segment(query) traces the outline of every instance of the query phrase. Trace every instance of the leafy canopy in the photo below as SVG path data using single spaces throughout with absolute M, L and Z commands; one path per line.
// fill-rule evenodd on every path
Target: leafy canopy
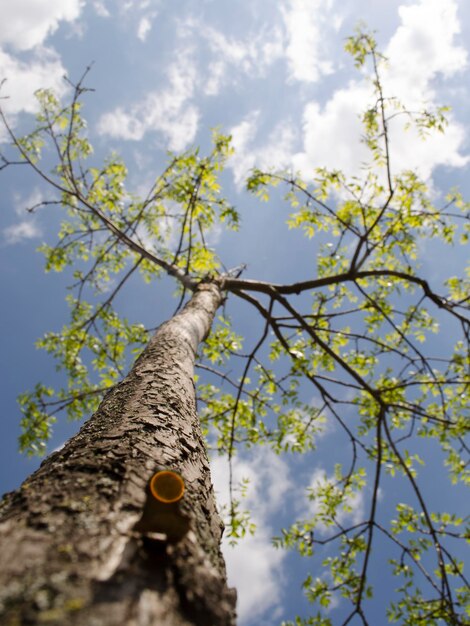
M 72 420 L 92 413 L 104 393 L 122 378 L 131 354 L 139 351 L 149 338 L 147 329 L 118 315 L 113 302 L 134 273 L 152 285 L 163 276 L 175 278 L 180 304 L 201 280 L 214 282 L 227 294 L 228 304 L 201 350 L 199 383 L 200 417 L 211 447 L 232 460 L 236 449 L 268 444 L 277 453 L 305 454 L 315 464 L 315 444 L 325 425 L 335 428 L 338 453 L 335 468 L 308 488 L 309 509 L 274 539 L 275 544 L 315 561 L 302 586 L 315 611 L 286 624 L 327 626 L 333 623 L 368 624 L 374 595 L 386 593 L 373 575 L 387 563 L 396 582 L 387 597 L 386 616 L 390 622 L 411 625 L 469 624 L 469 588 L 458 546 L 470 536 L 461 517 L 444 509 L 446 498 L 429 500 L 422 485 L 427 466 L 435 470 L 441 461 L 455 490 L 468 483 L 467 454 L 469 367 L 469 269 L 435 286 L 422 270 L 423 242 L 432 239 L 450 247 L 468 242 L 470 208 L 455 190 L 440 204 L 415 171 L 401 171 L 391 159 L 392 125 L 403 118 L 423 134 L 445 131 L 447 109 L 414 113 L 386 93 L 381 75 L 385 61 L 371 35 L 359 30 L 345 45 L 359 69 L 369 71 L 372 103 L 363 116 L 363 140 L 371 157 L 359 177 L 349 177 L 337 170 L 318 169 L 309 181 L 288 171 L 253 171 L 246 182 L 247 190 L 265 202 L 282 189 L 288 209 L 287 227 L 303 232 L 312 242 L 317 264 L 310 280 L 283 285 L 243 278 L 243 267 L 227 271 L 220 254 L 210 242 L 213 228 L 238 230 L 241 214 L 222 195 L 223 170 L 232 150 L 229 137 L 214 131 L 212 151 L 205 157 L 196 149 L 169 156 L 168 164 L 144 197 L 127 190 L 127 168 L 117 153 L 97 167 L 81 108 L 85 92 L 84 77 L 74 88 L 71 102 L 64 105 L 49 91 L 38 92 L 39 111 L 35 128 L 26 137 L 16 137 L 3 116 L 17 156 L 3 155 L 3 169 L 18 163 L 34 168 L 56 195 L 39 205 L 55 204 L 65 212 L 56 244 L 41 246 L 47 271 L 68 270 L 74 278 L 69 295 L 70 322 L 59 331 L 48 332 L 37 344 L 54 356 L 68 383 L 58 391 L 42 384 L 19 398 L 23 415 L 20 448 L 27 453 L 43 453 L 56 415 L 63 409 Z M 257 322 L 258 338 L 247 348 L 228 312 L 232 299 L 240 299 Z M 229 534 L 234 541 L 253 529 L 232 477 Z M 351 513 L 358 502 L 366 502 L 364 518 L 357 521 Z M 382 498 L 382 492 L 404 494 L 405 501 Z M 50 172 L 42 163 L 55 162 Z

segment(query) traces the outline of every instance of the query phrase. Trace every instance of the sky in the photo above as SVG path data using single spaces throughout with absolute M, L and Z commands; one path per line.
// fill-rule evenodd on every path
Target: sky
M 48 86 L 64 97 L 68 89 L 64 74 L 77 81 L 88 65 L 93 64 L 86 83 L 96 91 L 86 95 L 85 115 L 98 157 L 116 149 L 126 161 L 135 190 L 143 189 L 164 166 L 166 150 L 181 151 L 194 145 L 208 149 L 212 127 L 232 134 L 235 153 L 228 164 L 227 193 L 241 211 L 246 230 L 241 243 L 214 233 L 229 261 L 248 263 L 248 276 L 276 280 L 306 277 L 291 255 L 272 255 L 284 232 L 263 207 L 257 209 L 243 191 L 243 181 L 252 167 L 292 167 L 308 178 L 317 166 L 340 168 L 350 175 L 359 174 L 364 155 L 358 116 L 370 100 L 370 86 L 343 50 L 345 39 L 362 19 L 373 30 L 389 62 L 384 76 L 387 92 L 403 100 L 410 109 L 443 104 L 453 107 L 446 135 L 434 135 L 425 143 L 398 127 L 392 141 L 392 162 L 404 168 L 415 168 L 436 192 L 457 185 L 469 196 L 470 50 L 470 3 L 465 0 L 209 0 L 168 2 L 149 0 L 0 0 L 0 71 L 2 106 L 17 133 L 27 127 L 35 110 L 34 90 Z M 20 416 L 16 401 L 17 394 L 55 376 L 54 364 L 33 345 L 45 331 L 58 328 L 66 321 L 65 276 L 44 274 L 41 256 L 34 251 L 44 240 L 51 242 L 59 215 L 46 211 L 30 214 L 25 209 L 44 199 L 48 190 L 28 172 L 16 171 L 0 177 L 0 305 L 2 417 L 0 423 L 0 493 L 14 489 L 39 463 L 23 457 L 16 451 Z M 262 449 L 254 456 L 242 456 L 234 466 L 237 478 L 250 477 L 247 500 L 258 531 L 235 548 L 225 547 L 230 583 L 238 587 L 240 626 L 268 626 L 307 608 L 300 589 L 306 566 L 272 547 L 272 541 L 291 508 L 307 506 L 297 494 L 328 473 L 327 456 L 335 452 L 335 435 L 327 430 L 322 437 L 321 452 L 305 466 Z M 139 284 L 133 284 L 133 296 L 119 304 L 124 312 L 154 326 L 171 313 L 173 304 L 162 303 Z M 213 476 L 221 503 L 227 498 L 227 463 L 218 457 L 213 462 Z M 79 427 L 59 421 L 50 449 L 58 446 Z M 462 256 L 435 266 L 436 275 L 447 270 L 446 263 L 461 263 Z M 351 516 L 360 515 L 363 502 L 356 501 Z M 298 245 L 289 233 L 283 245 Z M 0 141 L 6 141 L 5 131 L 0 129 Z

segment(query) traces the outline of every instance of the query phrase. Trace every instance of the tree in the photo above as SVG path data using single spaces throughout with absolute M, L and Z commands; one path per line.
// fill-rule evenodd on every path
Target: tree
M 468 535 L 459 516 L 436 508 L 421 488 L 418 467 L 438 449 L 453 484 L 468 482 L 465 436 L 468 430 L 469 340 L 469 276 L 452 276 L 437 288 L 419 268 L 420 242 L 436 236 L 448 245 L 469 240 L 469 207 L 454 190 L 439 208 L 417 173 L 395 169 L 390 152 L 391 126 L 405 118 L 424 134 L 445 129 L 445 110 L 412 112 L 385 94 L 381 71 L 384 61 L 372 36 L 360 31 L 346 45 L 359 67 L 370 67 L 373 103 L 363 116 L 364 140 L 371 158 L 360 177 L 349 179 L 341 172 L 319 169 L 310 183 L 289 172 L 253 170 L 246 187 L 263 201 L 282 187 L 291 209 L 287 225 L 319 240 L 315 277 L 282 285 L 242 277 L 244 266 L 228 271 L 207 240 L 214 224 L 237 230 L 241 215 L 222 196 L 220 178 L 231 149 L 229 138 L 214 132 L 212 153 L 202 157 L 198 150 L 172 156 L 167 167 L 143 199 L 125 190 L 126 167 L 116 154 L 96 168 L 81 112 L 85 76 L 74 86 L 72 102 L 64 106 L 49 92 L 40 92 L 37 125 L 28 136 L 18 139 L 2 116 L 18 156 L 3 155 L 3 170 L 14 165 L 32 167 L 58 194 L 43 204 L 55 204 L 67 211 L 56 246 L 43 245 L 47 271 L 72 268 L 74 295 L 68 295 L 72 321 L 59 332 L 49 332 L 40 342 L 67 374 L 67 387 L 56 392 L 43 384 L 20 398 L 23 413 L 21 447 L 26 452 L 43 451 L 56 413 L 64 409 L 72 419 L 95 412 L 82 431 L 2 504 L 2 545 L 5 623 L 117 624 L 125 623 L 230 624 L 233 620 L 233 596 L 227 588 L 219 547 L 220 533 L 200 427 L 212 446 L 232 460 L 238 446 L 270 445 L 277 453 L 311 451 L 325 420 L 336 422 L 350 448 L 339 453 L 334 474 L 316 482 L 307 496 L 315 503 L 314 513 L 284 529 L 275 544 L 309 557 L 323 549 L 322 574 L 304 580 L 305 595 L 317 606 L 315 616 L 295 618 L 295 624 L 331 625 L 328 608 L 335 594 L 349 601 L 341 617 L 342 624 L 370 624 L 369 605 L 377 586 L 370 573 L 374 559 L 389 563 L 399 586 L 388 598 L 387 619 L 404 624 L 468 624 L 468 584 L 457 547 Z M 119 382 L 131 350 L 147 345 L 147 330 L 118 316 L 112 302 L 136 270 L 150 283 L 166 275 L 175 280 L 179 295 L 178 313 L 158 329 L 123 382 Z M 145 485 L 159 467 L 179 471 L 189 487 L 177 515 L 190 529 L 177 541 L 163 540 L 144 512 L 150 497 Z M 259 335 L 247 353 L 228 313 L 212 323 L 218 307 L 233 298 L 243 301 L 258 321 Z M 382 510 L 381 487 L 390 478 L 407 484 L 413 503 L 396 502 L 394 520 Z M 250 528 L 231 479 L 228 534 L 237 540 Z M 369 499 L 366 518 L 349 526 L 342 521 L 359 494 Z M 192 381 L 194 358 L 200 345 L 199 367 L 207 374 L 197 389 L 202 408 L 197 419 Z M 453 345 L 432 339 L 444 322 Z M 387 555 L 374 552 L 379 537 L 389 543 Z M 316 403 L 305 400 L 306 384 L 315 390 Z M 55 159 L 49 174 L 39 159 Z

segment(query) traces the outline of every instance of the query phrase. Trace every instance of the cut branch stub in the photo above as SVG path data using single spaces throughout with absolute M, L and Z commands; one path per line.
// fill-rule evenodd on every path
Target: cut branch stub
M 182 477 L 176 472 L 169 470 L 163 470 L 155 473 L 151 478 L 147 486 L 147 496 L 142 515 L 134 530 L 145 535 L 151 539 L 175 543 L 181 540 L 189 530 L 190 520 L 180 509 L 179 503 L 183 496 L 185 487 Z
M 150 480 L 149 485 L 151 495 L 160 502 L 169 504 L 170 503 L 178 502 L 184 496 L 184 482 L 181 476 L 176 472 L 168 470 L 163 470 L 155 473 Z

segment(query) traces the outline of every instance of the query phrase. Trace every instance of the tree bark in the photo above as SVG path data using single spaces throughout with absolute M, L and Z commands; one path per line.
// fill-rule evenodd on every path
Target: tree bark
M 227 588 L 225 567 L 219 547 L 223 526 L 217 512 L 205 447 L 197 417 L 193 373 L 196 350 L 208 333 L 222 296 L 217 286 L 207 284 L 199 287 L 183 310 L 159 328 L 125 379 L 105 397 L 98 410 L 81 429 L 61 450 L 50 455 L 20 489 L 5 496 L 0 507 L 0 624 L 7 626 L 38 624 L 69 626 L 229 626 L 235 623 L 235 592 Z M 162 539 L 142 517 L 148 493 L 147 484 L 154 472 L 162 468 L 174 470 L 182 475 L 186 488 L 179 510 L 182 519 L 189 522 L 189 529 L 182 539 L 173 543 Z

